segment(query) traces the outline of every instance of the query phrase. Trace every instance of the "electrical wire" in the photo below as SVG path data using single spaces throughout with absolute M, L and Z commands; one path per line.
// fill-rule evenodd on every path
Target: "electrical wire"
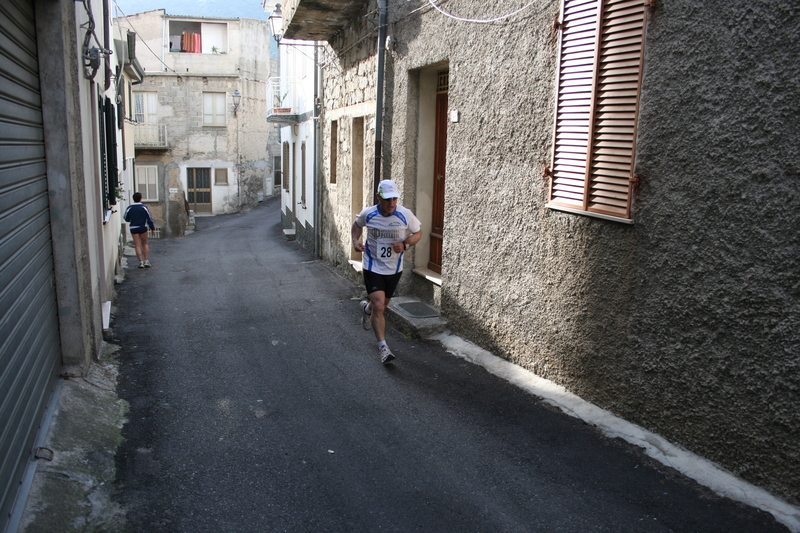
M 459 21 L 477 23 L 489 23 L 498 21 L 512 16 L 526 9 L 535 3 L 537 1 L 534 0 L 521 8 L 511 13 L 490 19 L 470 19 L 458 17 L 444 11 L 432 0 L 428 0 L 431 6 L 444 15 L 448 17 Z
M 177 74 L 177 72 L 165 63 L 161 59 L 149 46 L 144 40 L 139 41 L 144 45 L 159 62 L 164 66 L 166 70 Z M 126 22 L 137 35 L 139 34 L 128 18 L 121 9 L 118 4 L 116 0 L 114 0 L 115 9 L 121 13 Z

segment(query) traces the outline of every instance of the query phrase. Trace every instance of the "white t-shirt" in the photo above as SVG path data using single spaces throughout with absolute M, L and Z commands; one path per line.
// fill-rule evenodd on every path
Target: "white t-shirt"
M 410 210 L 397 204 L 393 215 L 385 216 L 381 213 L 378 204 L 366 208 L 357 216 L 355 222 L 362 227 L 366 227 L 366 250 L 362 255 L 362 268 L 378 274 L 387 275 L 396 274 L 402 270 L 402 257 L 405 252 L 395 253 L 390 243 L 404 241 L 408 235 L 420 231 L 421 227 L 420 222 Z

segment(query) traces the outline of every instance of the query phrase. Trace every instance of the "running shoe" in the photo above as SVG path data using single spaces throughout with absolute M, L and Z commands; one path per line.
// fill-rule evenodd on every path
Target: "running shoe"
M 145 261 L 144 263 L 144 267 L 149 268 L 151 267 L 151 265 L 149 261 Z
M 387 345 L 380 346 L 381 363 L 386 364 L 395 359 L 394 355 L 388 347 Z
M 371 319 L 371 313 L 367 313 L 366 308 L 368 304 L 368 300 L 364 300 L 360 302 L 360 306 L 362 311 L 361 322 L 363 329 L 368 330 L 372 328 Z
M 138 266 L 138 268 L 145 268 L 144 262 L 140 262 Z

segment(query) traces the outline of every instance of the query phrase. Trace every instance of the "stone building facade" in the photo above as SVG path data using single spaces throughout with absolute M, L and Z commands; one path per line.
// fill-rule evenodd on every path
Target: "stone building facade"
M 196 215 L 234 213 L 278 192 L 273 183 L 273 153 L 278 142 L 276 127 L 266 122 L 268 79 L 276 67 L 267 21 L 248 19 L 216 19 L 167 15 L 162 9 L 115 19 L 115 24 L 137 28 L 142 42 L 153 52 L 139 54 L 139 59 L 147 74 L 145 81 L 133 89 L 132 101 L 137 133 L 135 189 L 139 190 L 165 236 L 183 236 L 191 211 Z
M 626 128 L 629 173 L 599 192 L 576 191 L 564 170 L 562 131 L 586 118 L 561 105 L 573 72 L 564 38 L 582 2 L 521 0 L 491 4 L 469 0 L 451 0 L 440 11 L 427 2 L 389 2 L 388 9 L 383 121 L 376 126 L 377 36 L 380 10 L 375 1 L 364 1 L 335 19 L 313 19 L 314 4 L 291 0 L 285 4 L 287 36 L 309 38 L 310 31 L 327 32 L 323 74 L 321 213 L 322 257 L 354 277 L 349 231 L 355 212 L 372 201 L 374 128 L 383 128 L 381 178 L 398 181 L 405 204 L 423 221 L 426 238 L 406 255 L 402 295 L 415 295 L 439 306 L 452 331 L 626 419 L 655 432 L 797 506 L 800 502 L 800 271 L 800 228 L 798 70 L 800 20 L 795 2 L 706 1 L 604 2 L 606 11 L 617 10 L 623 27 L 638 16 L 641 37 L 632 79 L 631 103 L 620 108 L 620 128 Z M 434 210 L 437 182 L 445 181 L 441 259 L 433 258 Z M 600 167 L 616 165 L 616 147 L 604 152 L 601 139 L 591 138 L 601 146 Z M 445 121 L 436 122 L 438 95 L 446 95 Z M 601 207 L 574 208 L 581 194 Z M 604 103 L 598 100 L 589 111 L 601 121 Z M 599 31 L 594 26 L 585 36 L 591 43 Z

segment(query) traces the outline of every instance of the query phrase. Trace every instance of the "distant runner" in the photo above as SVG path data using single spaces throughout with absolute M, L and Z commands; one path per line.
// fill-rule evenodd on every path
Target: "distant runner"
M 149 260 L 148 231 L 148 225 L 151 231 L 155 231 L 154 222 L 147 206 L 141 203 L 142 193 L 136 192 L 133 196 L 134 203 L 128 206 L 123 217 L 125 221 L 129 223 L 130 230 L 134 243 L 136 255 L 140 262 L 138 268 L 147 268 L 151 267 Z
M 377 339 L 381 362 L 386 364 L 395 358 L 385 341 L 385 311 L 392 297 L 402 275 L 402 260 L 404 252 L 419 241 L 422 235 L 420 222 L 410 210 L 397 204 L 399 194 L 395 181 L 385 180 L 379 184 L 377 196 L 378 204 L 364 209 L 356 218 L 351 229 L 351 233 L 354 249 L 362 253 L 362 271 L 369 299 L 361 302 L 361 308 L 363 313 L 362 322 L 366 328 L 371 326 Z M 360 241 L 365 226 L 367 230 L 366 245 Z

